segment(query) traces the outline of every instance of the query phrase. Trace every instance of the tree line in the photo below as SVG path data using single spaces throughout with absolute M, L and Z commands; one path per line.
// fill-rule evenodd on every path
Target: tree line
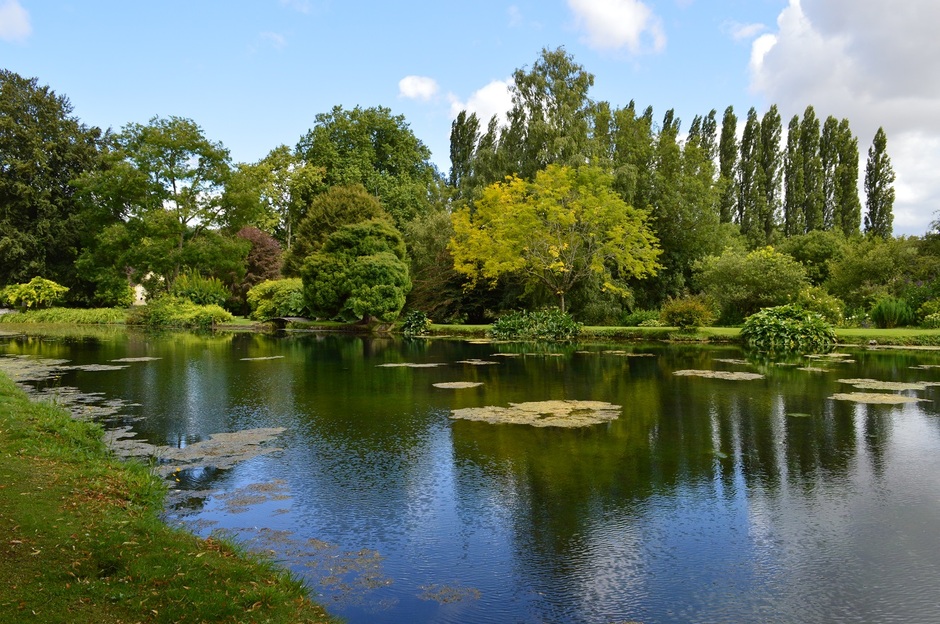
M 533 65 L 513 72 L 512 106 L 504 119 L 481 120 L 464 110 L 452 122 L 448 176 L 435 169 L 430 152 L 400 116 L 383 107 L 335 109 L 318 115 L 293 147 L 278 146 L 256 163 L 234 163 L 227 149 L 189 118 L 160 117 L 108 131 L 86 126 L 74 116 L 69 100 L 31 78 L 0 70 L 0 287 L 42 276 L 69 287 L 71 304 L 83 306 L 125 305 L 130 283 L 144 283 L 151 293 L 171 292 L 180 276 L 196 274 L 220 281 L 229 293 L 227 308 L 244 313 L 250 308 L 249 290 L 264 281 L 300 277 L 300 298 L 309 313 L 325 318 L 392 319 L 405 307 L 422 310 L 442 321 L 489 320 L 506 310 L 556 305 L 589 322 L 619 322 L 637 310 L 657 309 L 666 301 L 705 292 L 720 258 L 733 253 L 745 263 L 749 253 L 772 246 L 802 267 L 801 283 L 831 292 L 832 283 L 809 278 L 815 270 L 829 276 L 856 246 L 842 244 L 851 239 L 917 246 L 917 257 L 928 257 L 932 234 L 916 240 L 892 238 L 893 173 L 883 129 L 874 136 L 864 171 L 864 214 L 859 194 L 860 148 L 847 119 L 818 118 L 812 106 L 789 121 L 784 142 L 782 121 L 776 105 L 761 115 L 750 108 L 739 133 L 739 119 L 732 107 L 695 116 L 685 132 L 673 109 L 656 118 L 651 107 L 640 111 L 634 101 L 620 107 L 589 97 L 595 79 L 562 48 L 543 50 Z M 870 305 L 877 294 L 898 293 L 897 283 L 888 281 L 859 306 Z

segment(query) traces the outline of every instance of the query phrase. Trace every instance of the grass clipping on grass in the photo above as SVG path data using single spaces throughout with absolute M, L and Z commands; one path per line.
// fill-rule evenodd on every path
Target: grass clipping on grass
M 583 427 L 611 421 L 619 417 L 622 410 L 621 406 L 599 401 L 551 400 L 538 402 L 510 403 L 509 407 L 489 406 L 452 410 L 451 418 L 499 424 L 520 424 L 538 427 L 553 427 L 572 428 Z

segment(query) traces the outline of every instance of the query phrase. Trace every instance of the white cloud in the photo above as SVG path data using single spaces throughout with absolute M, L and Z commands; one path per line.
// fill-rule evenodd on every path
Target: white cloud
M 505 124 L 507 115 L 512 106 L 511 90 L 512 79 L 506 80 L 494 80 L 472 94 L 467 102 L 462 102 L 455 96 L 451 95 L 451 115 L 454 119 L 460 111 L 466 110 L 470 113 L 476 113 L 483 131 L 492 117 L 497 115 L 500 125 Z
M 729 34 L 735 41 L 750 40 L 767 30 L 767 26 L 761 23 L 744 24 L 736 22 L 727 22 L 722 27 L 723 31 Z
M 312 8 L 311 2 L 308 0 L 280 0 L 281 5 L 304 14 L 310 13 Z
M 579 29 L 585 31 L 584 42 L 592 48 L 600 50 L 616 50 L 626 47 L 633 54 L 650 51 L 659 52 L 665 47 L 666 40 L 661 21 L 646 4 L 638 0 L 568 0 L 569 8 L 574 12 Z
M 430 77 L 411 75 L 403 78 L 399 81 L 399 96 L 404 98 L 424 101 L 428 101 L 436 95 L 438 91 L 438 85 L 436 81 Z
M 813 105 L 819 117 L 848 118 L 859 141 L 861 176 L 867 152 L 878 126 L 884 127 L 888 137 L 888 149 L 896 174 L 895 233 L 923 234 L 940 205 L 940 127 L 940 37 L 936 36 L 935 25 L 940 19 L 940 4 L 933 0 L 906 0 L 902 3 L 889 3 L 878 0 L 791 0 L 777 19 L 777 31 L 754 40 L 751 57 L 751 87 L 770 103 L 777 103 L 784 115 L 801 114 L 806 105 Z
M 518 6 L 512 5 L 507 9 L 507 13 L 510 27 L 517 27 L 522 25 L 524 20 L 522 13 Z
M 287 41 L 286 37 L 278 33 L 272 32 L 262 32 L 260 35 L 261 39 L 274 48 L 279 49 L 284 49 L 287 45 Z
M 0 39 L 10 42 L 22 42 L 26 40 L 32 32 L 28 12 L 19 4 L 18 0 L 7 0 L 0 4 Z

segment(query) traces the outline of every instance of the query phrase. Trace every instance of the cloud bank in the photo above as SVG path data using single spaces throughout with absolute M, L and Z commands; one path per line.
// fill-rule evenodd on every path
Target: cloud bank
M 6 0 L 0 4 L 0 40 L 18 43 L 23 42 L 31 35 L 32 31 L 28 12 L 19 4 L 18 0 Z
M 940 4 L 933 0 L 906 0 L 902 3 L 890 3 L 877 0 L 791 0 L 778 17 L 776 31 L 757 37 L 751 46 L 751 88 L 772 103 L 776 103 L 788 117 L 813 104 L 818 116 L 848 117 L 859 142 L 861 178 L 868 150 L 878 126 L 884 126 L 888 139 L 888 151 L 896 173 L 895 234 L 924 234 L 940 203 L 940 115 L 940 38 L 935 35 L 936 24 L 940 22 Z
M 665 48 L 666 40 L 661 21 L 646 4 L 638 0 L 568 0 L 568 5 L 574 14 L 577 27 L 584 32 L 583 42 L 590 47 L 600 51 L 627 49 L 633 54 L 648 52 L 659 52 Z

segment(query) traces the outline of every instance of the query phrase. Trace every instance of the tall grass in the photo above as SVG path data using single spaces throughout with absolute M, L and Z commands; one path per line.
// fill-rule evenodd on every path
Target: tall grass
M 52 308 L 4 314 L 0 315 L 0 323 L 49 324 L 74 324 L 97 325 L 124 324 L 127 314 L 127 310 L 122 308 L 95 308 L 91 309 L 63 308 Z

